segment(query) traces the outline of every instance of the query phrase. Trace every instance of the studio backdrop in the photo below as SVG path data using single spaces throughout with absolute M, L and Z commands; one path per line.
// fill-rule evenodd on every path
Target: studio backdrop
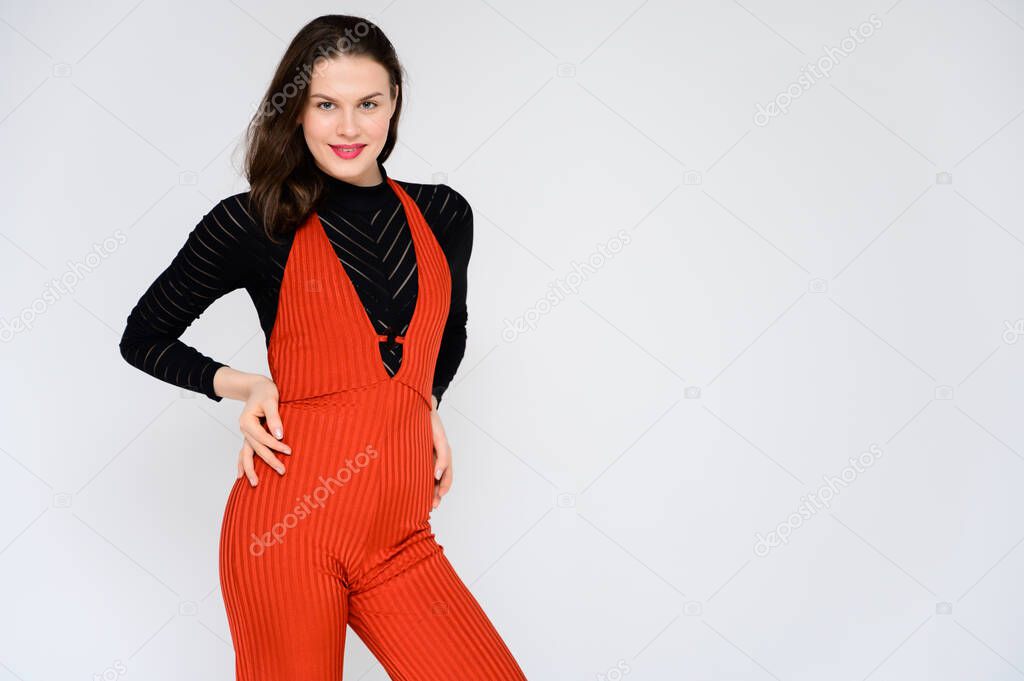
M 365 16 L 388 32 L 408 73 L 399 142 L 386 167 L 396 180 L 453 186 L 474 209 L 466 354 L 439 409 L 453 449 L 454 486 L 431 517 L 437 539 L 532 680 L 1007 680 L 1023 678 L 1024 396 L 1024 5 L 1014 0 L 843 2 L 495 1 L 300 3 L 123 1 L 0 4 L 4 82 L 0 100 L 5 196 L 0 224 L 0 374 L 3 378 L 0 456 L 0 681 L 232 679 L 235 661 L 218 576 L 218 535 L 241 443 L 238 400 L 214 401 L 147 376 L 127 363 L 117 349 L 127 314 L 205 213 L 224 198 L 245 190 L 243 132 L 291 35 L 314 16 L 334 12 Z M 267 373 L 266 342 L 249 295 L 237 290 L 217 300 L 181 338 L 207 355 L 242 371 Z M 345 678 L 386 679 L 386 671 L 356 636 L 348 635 Z

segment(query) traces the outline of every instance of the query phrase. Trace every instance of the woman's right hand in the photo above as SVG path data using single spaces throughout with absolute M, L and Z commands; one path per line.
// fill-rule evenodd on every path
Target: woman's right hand
M 239 427 L 244 436 L 244 443 L 239 455 L 237 479 L 246 474 L 251 486 L 255 487 L 258 482 L 254 464 L 254 455 L 257 455 L 282 476 L 285 471 L 284 464 L 275 456 L 274 449 L 290 456 L 291 448 L 279 440 L 283 437 L 283 425 L 278 412 L 279 393 L 275 383 L 266 376 L 251 383 L 239 421 Z M 261 419 L 265 419 L 265 427 Z

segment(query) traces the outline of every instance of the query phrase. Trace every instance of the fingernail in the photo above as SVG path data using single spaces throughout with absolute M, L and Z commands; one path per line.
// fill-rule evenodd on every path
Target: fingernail
M 283 432 L 281 428 L 276 428 L 274 431 L 275 436 L 280 440 L 283 436 Z
M 282 450 L 287 454 L 291 454 L 292 450 L 291 451 L 290 447 L 286 447 Z
M 442 470 L 440 469 L 436 469 L 434 474 L 436 480 L 439 480 L 442 475 Z

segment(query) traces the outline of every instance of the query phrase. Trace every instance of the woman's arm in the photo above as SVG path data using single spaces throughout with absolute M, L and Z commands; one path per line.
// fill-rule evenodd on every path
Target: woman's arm
M 216 402 L 227 396 L 239 399 L 254 375 L 236 371 L 179 340 L 184 331 L 218 298 L 244 285 L 254 264 L 253 247 L 253 222 L 244 203 L 245 193 L 225 198 L 205 215 L 187 237 L 186 241 L 169 265 L 145 291 L 129 314 L 119 346 L 122 357 L 138 369 L 165 382 L 203 394 Z
M 440 218 L 443 223 L 447 222 L 441 242 L 451 273 L 451 301 L 435 368 L 432 393 L 438 404 L 463 360 L 467 339 L 466 328 L 468 318 L 467 303 L 467 271 L 472 249 L 473 233 L 473 214 L 470 204 L 461 194 L 446 185 L 440 185 L 451 194 Z

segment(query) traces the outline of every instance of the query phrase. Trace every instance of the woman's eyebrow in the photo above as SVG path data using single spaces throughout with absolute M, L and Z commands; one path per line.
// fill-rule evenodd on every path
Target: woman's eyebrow
M 328 101 L 335 102 L 335 100 L 331 97 L 321 93 L 314 93 L 309 96 L 314 97 L 318 97 L 324 99 Z M 362 101 L 370 99 L 377 96 L 382 96 L 383 93 L 376 92 L 364 96 L 357 101 Z

